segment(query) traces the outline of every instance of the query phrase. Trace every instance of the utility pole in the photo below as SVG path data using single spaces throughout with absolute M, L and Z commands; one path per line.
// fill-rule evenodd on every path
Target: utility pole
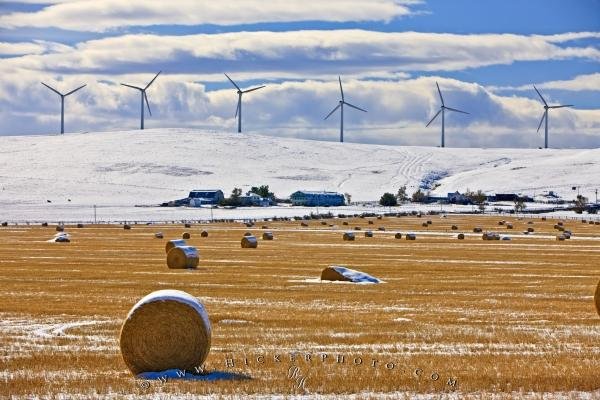
M 97 212 L 96 208 L 97 209 L 96 205 L 93 206 L 94 212 L 94 224 L 97 224 Z

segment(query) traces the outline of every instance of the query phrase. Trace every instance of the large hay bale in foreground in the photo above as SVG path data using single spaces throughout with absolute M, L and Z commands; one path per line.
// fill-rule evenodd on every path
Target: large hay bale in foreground
M 208 237 L 208 231 L 204 230 L 203 230 L 200 235 L 202 237 Z
M 189 239 L 191 238 L 191 234 L 188 232 L 184 232 L 182 235 L 182 239 Z
M 600 280 L 599 282 L 596 289 L 594 298 L 595 300 L 595 304 L 598 315 L 600 316 Z
M 168 254 L 171 249 L 175 247 L 184 246 L 186 246 L 187 245 L 185 241 L 186 240 L 179 239 L 177 240 L 171 240 L 166 243 L 165 248 L 165 252 Z
M 199 256 L 198 252 L 196 248 L 192 246 L 180 246 L 174 247 L 167 253 L 167 266 L 171 269 L 192 269 L 197 267 L 199 263 Z
M 273 233 L 271 232 L 264 232 L 262 236 L 262 239 L 265 240 L 273 240 L 274 238 Z
M 355 240 L 355 236 L 353 232 L 345 232 L 343 235 L 343 240 L 346 241 L 353 241 Z
M 258 244 L 257 238 L 253 236 L 244 236 L 241 240 L 241 247 L 244 248 L 257 248 Z
M 194 297 L 184 292 L 176 290 L 161 290 L 149 294 L 136 303 L 130 311 L 122 326 L 120 334 L 120 348 L 123 359 L 130 371 L 135 375 L 145 372 L 156 372 L 171 369 L 193 371 L 197 367 L 202 366 L 208 355 L 211 343 L 211 327 L 207 312 L 202 304 Z
M 360 271 L 353 270 L 346 267 L 340 266 L 329 266 L 322 271 L 321 276 L 321 280 L 330 281 L 340 281 L 358 283 L 379 283 L 380 280 L 367 274 Z

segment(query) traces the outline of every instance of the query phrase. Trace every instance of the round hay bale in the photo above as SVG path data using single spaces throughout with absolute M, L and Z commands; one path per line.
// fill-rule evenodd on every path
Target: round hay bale
M 191 224 L 189 223 L 185 223 L 184 226 L 186 228 L 191 228 Z
M 347 221 L 343 221 L 343 225 L 348 225 L 348 222 Z
M 541 218 L 542 221 L 546 221 L 547 219 L 545 216 Z
M 208 231 L 204 230 L 203 230 L 200 235 L 202 237 L 208 237 Z
M 361 230 L 361 227 L 359 226 L 355 226 L 354 230 Z
M 562 226 L 564 225 L 563 221 L 559 221 L 558 220 L 557 225 Z
M 191 238 L 191 234 L 188 232 L 184 232 L 182 235 L 182 239 L 189 239 Z
M 372 276 L 357 270 L 353 270 L 343 266 L 331 266 L 324 268 L 321 274 L 321 281 L 338 281 L 358 283 L 380 283 L 380 280 Z
M 154 237 L 158 239 L 163 239 L 164 237 L 163 233 L 162 232 L 158 232 L 154 234 Z
M 59 232 L 63 232 L 64 230 L 64 226 L 60 225 L 56 226 L 56 231 Z
M 458 234 L 457 239 L 462 240 L 466 239 L 465 238 L 465 235 L 463 233 L 459 233 L 461 234 Z
M 4 227 L 7 227 L 8 226 L 8 222 L 2 222 L 2 224 L 0 224 Z
M 586 225 L 587 221 L 586 219 L 582 219 L 581 221 L 584 225 L 585 223 Z
M 556 238 L 557 241 L 564 241 L 566 239 L 565 235 L 561 234 L 562 235 L 557 235 Z
M 309 225 L 307 223 L 303 222 L 301 224 L 302 227 L 308 227 Z
M 260 228 L 263 229 L 269 229 L 267 225 L 264 225 Z
M 258 244 L 256 237 L 252 236 L 244 236 L 241 240 L 241 247 L 244 248 L 257 248 Z
M 432 221 L 431 220 L 427 220 L 426 223 L 427 225 L 431 225 L 432 223 Z
M 509 223 L 507 225 L 506 223 L 506 228 L 509 229 L 513 229 L 513 225 Z
M 375 224 L 374 223 L 372 220 L 368 220 L 368 224 L 371 225 Z
M 253 236 L 251 232 L 246 232 L 245 231 L 244 236 Z
M 48 225 L 48 223 L 46 222 L 44 222 L 40 225 L 43 227 L 47 227 Z
M 474 229 L 473 227 L 473 232 L 476 233 L 482 233 L 483 231 L 484 230 L 480 227 L 475 227 Z
M 528 229 L 527 227 L 527 231 L 530 233 L 533 233 L 534 232 L 534 228 L 530 227 Z
M 428 227 L 428 225 L 425 221 L 423 224 L 422 222 L 422 227 Z
M 416 234 L 412 233 L 408 233 L 405 235 L 405 239 L 408 240 L 416 240 Z
M 595 302 L 596 309 L 599 316 L 600 316 L 600 280 L 599 282 L 596 289 L 594 298 Z
M 456 225 L 452 225 L 451 228 L 453 230 L 458 230 L 458 226 Z
M 505 225 L 506 221 L 502 220 L 503 221 L 499 221 L 498 224 L 500 226 L 501 226 Z
M 165 248 L 165 252 L 168 254 L 171 249 L 175 247 L 185 246 L 187 245 L 185 241 L 186 240 L 177 239 L 179 240 L 171 240 L 166 243 Z
M 384 231 L 387 229 L 384 227 L 378 227 L 378 230 L 380 231 Z
M 596 221 L 595 224 L 596 225 L 600 225 L 600 221 Z
M 402 233 L 399 232 L 395 234 L 395 239 L 401 239 L 402 237 Z
M 184 292 L 176 290 L 161 290 L 149 294 L 136 303 L 130 311 L 122 326 L 119 339 L 121 354 L 125 363 L 131 372 L 135 375 L 145 372 L 153 372 L 174 369 L 192 371 L 203 364 L 209 352 L 211 343 L 211 327 L 207 312 L 202 304 L 194 297 Z
M 178 247 L 173 247 L 167 254 L 167 266 L 171 269 L 185 269 L 196 268 L 199 263 L 199 257 L 198 252 L 196 248 L 191 246 L 182 246 Z
M 273 233 L 271 232 L 264 232 L 262 236 L 262 239 L 265 240 L 273 240 L 274 238 Z
M 252 222 L 246 222 L 245 225 L 247 227 L 253 227 L 254 225 L 254 223 Z
M 590 225 L 594 225 L 595 222 L 593 221 L 589 221 L 589 222 Z
M 369 230 L 367 231 L 365 231 L 365 237 L 373 237 L 373 232 Z
M 81 223 L 79 223 L 75 226 L 77 226 L 77 228 L 84 228 L 84 225 Z
M 380 215 L 378 215 L 377 218 L 378 220 L 382 220 L 383 217 Z
M 535 223 L 532 221 L 528 221 L 528 225 L 532 225 Z
M 353 232 L 345 232 L 343 235 L 343 240 L 346 241 L 353 241 L 355 240 L 355 236 Z
M 126 224 L 123 226 L 124 230 L 131 230 L 131 226 L 127 224 Z

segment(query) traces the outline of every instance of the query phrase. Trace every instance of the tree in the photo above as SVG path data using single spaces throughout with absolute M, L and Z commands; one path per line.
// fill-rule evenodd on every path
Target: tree
M 240 198 L 242 194 L 242 190 L 239 188 L 234 188 L 232 191 L 230 198 L 235 198 L 239 199 L 239 196 Z
M 254 193 L 264 198 L 273 199 L 274 201 L 275 197 L 274 193 L 269 191 L 269 186 L 267 185 L 262 185 L 258 187 L 254 186 L 253 186 L 248 193 Z
M 346 201 L 346 205 L 350 205 L 351 201 L 351 194 L 347 193 L 344 193 L 345 201 Z
M 574 211 L 579 214 L 580 214 L 586 209 L 588 201 L 588 198 L 587 198 L 582 195 L 578 195 L 576 201 L 575 199 L 575 204 Z
M 413 194 L 411 200 L 415 203 L 421 203 L 425 201 L 426 195 L 424 192 L 422 192 L 420 188 L 415 192 Z
M 515 201 L 515 206 L 514 204 L 515 211 L 516 213 L 523 212 L 526 207 L 525 203 L 524 203 L 523 199 L 519 198 L 518 197 Z
M 403 187 L 400 187 L 396 196 L 397 199 L 399 203 L 402 203 L 407 201 L 408 200 L 408 196 L 406 190 L 406 186 L 401 186 Z
M 380 205 L 388 207 L 395 206 L 397 205 L 397 200 L 395 195 L 394 197 L 394 194 L 386 192 L 382 196 L 379 202 L 381 204 Z
M 465 196 L 469 198 L 472 202 L 478 206 L 479 210 L 483 213 L 485 210 L 487 197 L 485 193 L 480 190 L 476 192 L 472 192 L 467 189 Z
M 239 188 L 234 188 L 229 198 L 227 198 L 223 199 L 220 203 L 220 205 L 225 206 L 240 206 L 241 202 L 240 198 L 242 194 L 242 190 Z

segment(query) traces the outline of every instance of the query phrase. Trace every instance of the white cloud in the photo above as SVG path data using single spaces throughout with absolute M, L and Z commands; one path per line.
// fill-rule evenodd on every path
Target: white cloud
M 568 80 L 561 80 L 544 82 L 535 84 L 538 89 L 562 90 L 569 91 L 600 91 L 600 73 L 595 73 L 593 74 L 580 75 Z M 500 87 L 494 86 L 488 87 L 489 90 L 498 91 L 529 91 L 533 90 L 533 85 L 523 85 L 519 86 L 504 86 Z
M 37 40 L 30 42 L 0 42 L 0 56 L 19 56 L 32 54 L 57 53 L 66 51 L 71 48 L 59 43 Z
M 53 1 L 57 3 L 35 12 L 15 12 L 0 16 L 0 27 L 10 28 L 21 27 L 56 27 L 69 30 L 101 32 L 122 27 L 158 25 L 198 25 L 202 24 L 231 25 L 273 22 L 311 21 L 316 20 L 337 22 L 358 21 L 386 21 L 411 14 L 410 5 L 421 3 L 415 0 L 402 1 L 396 0 L 337 0 L 333 1 L 313 0 L 294 1 L 284 0 L 269 0 L 268 7 L 263 0 L 179 0 L 175 1 L 153 0 L 106 0 L 100 1 L 75 0 L 71 1 Z

